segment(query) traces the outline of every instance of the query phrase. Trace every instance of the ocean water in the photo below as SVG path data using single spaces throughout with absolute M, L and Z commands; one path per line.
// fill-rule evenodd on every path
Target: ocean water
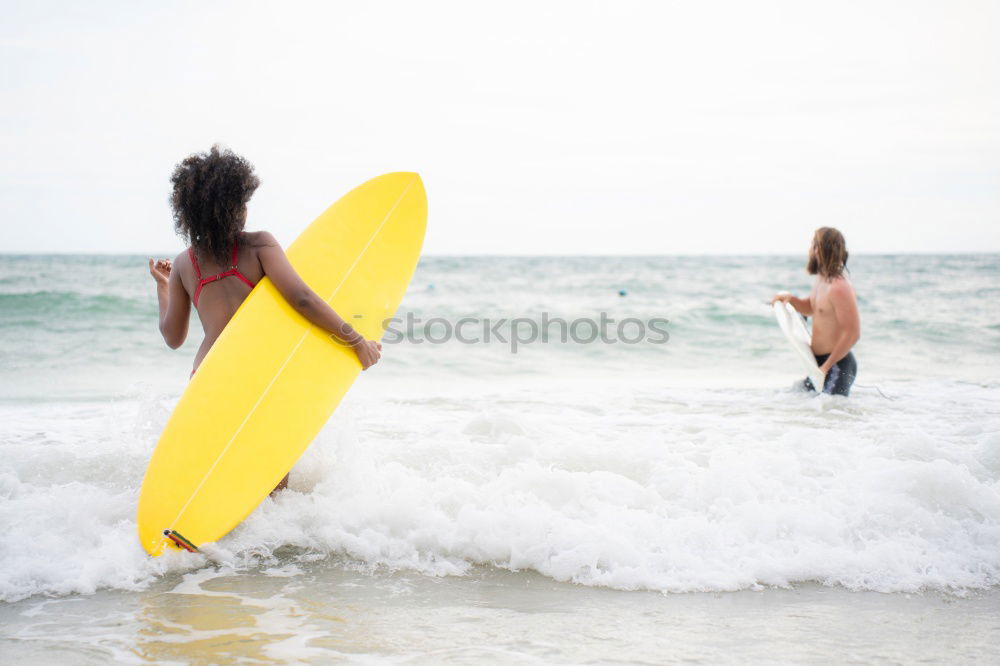
M 802 375 L 765 302 L 778 289 L 804 293 L 810 285 L 801 257 L 424 258 L 386 340 L 383 361 L 363 376 L 291 474 L 290 490 L 265 502 L 241 526 L 201 554 L 147 558 L 135 538 L 135 509 L 142 475 L 157 438 L 186 381 L 201 333 L 195 320 L 186 346 L 170 351 L 158 337 L 154 288 L 142 256 L 0 256 L 0 634 L 0 652 L 30 661 L 390 661 L 426 663 L 526 662 L 815 661 L 985 658 L 1000 638 L 1000 255 L 851 257 L 862 320 L 858 380 L 850 398 L 813 396 L 794 389 Z

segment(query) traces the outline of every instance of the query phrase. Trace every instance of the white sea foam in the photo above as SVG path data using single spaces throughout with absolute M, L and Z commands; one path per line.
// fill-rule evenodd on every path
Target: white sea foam
M 335 556 L 357 566 L 415 570 L 432 575 L 460 575 L 476 564 L 535 570 L 556 580 L 616 588 L 670 591 L 730 590 L 813 581 L 875 591 L 958 590 L 995 586 L 1000 580 L 1000 422 L 992 388 L 939 383 L 931 397 L 922 387 L 889 386 L 898 399 L 892 403 L 871 392 L 847 400 L 771 390 L 746 391 L 639 387 L 606 379 L 593 390 L 555 381 L 528 390 L 438 389 L 431 409 L 425 389 L 371 381 L 355 393 L 293 472 L 290 491 L 264 503 L 244 524 L 208 550 L 211 560 L 231 568 L 271 569 L 283 577 L 299 562 Z M 181 554 L 150 560 L 135 539 L 134 511 L 143 463 L 151 444 L 149 414 L 162 418 L 157 398 L 151 397 L 110 417 L 68 408 L 49 424 L 64 432 L 95 433 L 95 417 L 106 429 L 103 443 L 23 441 L 5 445 L 6 455 L 22 459 L 0 479 L 2 521 L 7 533 L 0 549 L 0 595 L 7 601 L 35 594 L 89 593 L 99 588 L 138 589 L 170 571 L 197 569 L 211 563 L 207 557 Z

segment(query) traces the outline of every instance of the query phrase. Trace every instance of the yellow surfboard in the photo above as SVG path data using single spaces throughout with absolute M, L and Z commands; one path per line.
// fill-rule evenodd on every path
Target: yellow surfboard
M 361 371 L 355 353 L 296 313 L 266 277 L 250 293 L 204 359 L 180 399 L 157 444 L 143 482 L 138 505 L 139 541 L 150 554 L 158 555 L 166 548 L 193 547 L 220 539 L 253 511 L 291 468 L 318 433 Z M 379 340 L 403 297 L 418 261 L 426 227 L 427 203 L 422 181 L 416 173 L 391 173 L 368 181 L 344 196 L 315 220 L 287 250 L 287 257 L 306 283 L 366 338 Z

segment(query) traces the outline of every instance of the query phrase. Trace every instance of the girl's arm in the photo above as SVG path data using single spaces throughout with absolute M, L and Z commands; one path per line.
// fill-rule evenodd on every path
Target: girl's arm
M 180 347 L 186 339 L 190 317 L 190 300 L 177 271 L 172 271 L 172 263 L 167 259 L 154 261 L 151 257 L 149 263 L 149 270 L 156 283 L 159 308 L 159 325 L 160 331 L 167 345 L 173 349 Z
M 266 232 L 259 232 L 258 257 L 266 275 L 289 304 L 300 314 L 313 324 L 327 331 L 340 340 L 353 348 L 364 370 L 379 361 L 381 346 L 380 342 L 367 340 L 355 330 L 304 282 L 291 265 L 281 247 L 273 236 Z

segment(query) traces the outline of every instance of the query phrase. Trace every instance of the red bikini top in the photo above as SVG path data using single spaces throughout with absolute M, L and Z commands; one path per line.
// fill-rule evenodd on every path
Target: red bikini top
M 252 289 L 256 285 L 238 271 L 237 264 L 238 245 L 234 243 L 232 253 L 231 266 L 229 269 L 208 277 L 202 278 L 200 270 L 193 248 L 189 248 L 189 254 L 197 277 L 199 281 L 194 294 L 193 299 L 194 306 L 197 308 L 200 294 L 205 285 L 220 279 L 231 276 L 235 276 L 247 285 Z

